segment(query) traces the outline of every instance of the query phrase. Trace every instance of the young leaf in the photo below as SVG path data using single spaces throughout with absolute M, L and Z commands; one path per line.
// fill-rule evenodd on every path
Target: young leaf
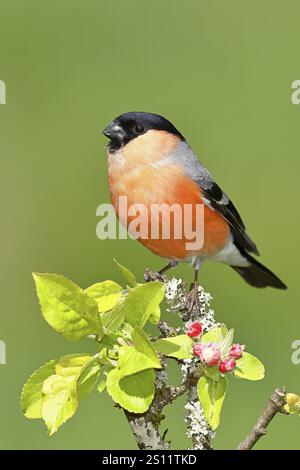
M 203 408 L 205 418 L 210 426 L 214 430 L 218 427 L 220 420 L 220 415 L 222 407 L 225 397 L 227 389 L 227 380 L 224 376 L 220 378 L 219 382 L 217 382 L 208 377 L 204 375 L 199 379 L 197 388 L 199 400 Z
M 106 388 L 107 375 L 109 371 L 113 369 L 114 368 L 110 365 L 105 365 L 101 367 L 100 377 L 97 385 L 97 389 L 99 393 L 102 393 Z
M 43 383 L 47 378 L 55 373 L 55 366 L 58 360 L 52 360 L 42 366 L 33 373 L 29 378 L 25 384 L 22 391 L 20 402 L 20 404 L 22 411 L 27 418 L 34 419 L 42 418 L 42 406 L 43 396 L 42 391 Z
M 227 355 L 232 344 L 233 343 L 234 331 L 233 329 L 230 329 L 227 334 L 226 336 L 221 343 L 220 346 L 221 353 L 222 357 L 225 357 Z
M 285 411 L 290 414 L 294 414 L 296 413 L 300 415 L 300 396 L 294 393 L 287 393 L 286 396 L 286 403 L 284 406 Z
M 56 374 L 62 376 L 79 376 L 82 370 L 83 366 L 91 360 L 93 356 L 83 354 L 79 354 L 75 353 L 76 354 L 71 354 L 61 357 L 57 362 L 55 369 Z
M 254 381 L 263 379 L 265 372 L 264 366 L 258 358 L 246 352 L 244 352 L 241 358 L 236 360 L 236 367 L 233 371 L 233 376 Z
M 212 329 L 206 333 L 202 335 L 201 340 L 202 343 L 210 343 L 208 342 L 217 343 L 221 343 L 224 339 L 228 333 L 227 329 L 224 324 L 220 327 L 216 327 Z
M 127 268 L 119 263 L 116 259 L 112 260 L 114 261 L 117 267 L 125 279 L 127 283 L 130 287 L 135 287 L 137 283 L 135 275 Z
M 217 382 L 220 380 L 220 372 L 218 368 L 218 366 L 207 366 L 204 368 L 204 372 L 206 376 Z
M 86 294 L 97 302 L 99 312 L 105 312 L 110 310 L 114 308 L 118 303 L 121 298 L 122 294 L 122 287 L 114 281 L 108 280 L 102 282 L 96 283 L 92 285 L 85 290 Z
M 80 400 L 90 393 L 93 389 L 96 384 L 101 371 L 101 367 L 97 358 L 92 357 L 82 368 L 77 380 L 77 387 L 78 399 Z
M 157 354 L 155 350 L 144 332 L 140 329 L 136 328 L 133 333 L 134 346 L 122 346 L 119 350 L 119 359 L 118 363 L 119 369 L 119 377 L 121 378 L 147 369 L 158 368 L 162 368 Z
M 160 306 L 157 306 L 157 308 L 155 308 L 149 318 L 149 322 L 150 322 L 155 325 L 159 322 L 161 314 L 161 311 Z
M 52 375 L 43 383 L 43 394 L 44 396 L 42 404 L 42 416 L 47 426 L 50 435 L 54 434 L 63 423 L 73 416 L 77 409 L 78 405 L 78 401 L 76 385 L 76 376 L 66 376 Z
M 151 314 L 157 311 L 157 308 L 163 299 L 164 297 L 164 285 L 159 282 L 151 282 L 139 285 L 129 292 L 124 302 L 125 320 L 133 326 L 139 326 L 143 327 L 149 318 Z
M 90 355 L 78 354 L 70 354 L 60 358 L 55 367 L 56 376 L 57 375 L 64 377 L 72 377 L 76 379 L 77 385 L 78 399 L 81 399 L 91 392 L 98 378 L 100 371 L 100 364 L 97 357 L 94 357 Z
M 97 385 L 97 389 L 99 393 L 102 393 L 106 388 L 106 376 L 102 376 L 99 381 Z
M 161 366 L 158 355 L 155 349 L 148 338 L 147 334 L 140 328 L 136 327 L 133 331 L 132 337 L 134 345 L 137 351 L 151 359 L 154 364 L 157 364 L 153 367 L 159 368 L 161 367 Z
M 152 369 L 142 371 L 132 375 L 122 378 L 121 379 L 119 369 L 115 368 L 108 373 L 106 385 L 107 391 L 114 401 L 127 410 L 133 413 L 143 413 L 147 411 L 153 399 L 155 390 L 154 385 L 155 375 Z
M 133 328 L 129 323 L 125 322 L 124 322 L 122 326 L 122 336 L 127 339 L 131 341 L 132 339 Z
M 119 333 L 107 332 L 103 337 L 101 341 L 101 345 L 107 347 L 107 348 L 111 348 L 114 347 L 115 344 L 118 343 L 118 339 L 120 338 L 120 334 Z
M 157 350 L 167 356 L 174 357 L 178 359 L 188 359 L 193 357 L 192 349 L 193 345 L 193 341 L 189 336 L 185 335 L 178 335 L 178 336 L 167 338 L 160 339 L 155 342 L 155 346 Z
M 123 303 L 119 302 L 112 310 L 102 313 L 101 316 L 102 323 L 105 331 L 110 332 L 114 332 L 118 331 L 125 319 Z
M 61 334 L 67 339 L 73 341 L 77 341 L 90 334 L 103 335 L 101 323 L 97 309 L 97 305 L 91 298 L 84 294 L 83 290 L 71 281 L 63 276 L 52 274 L 43 274 L 35 273 L 33 275 L 42 312 L 45 319 L 57 332 Z

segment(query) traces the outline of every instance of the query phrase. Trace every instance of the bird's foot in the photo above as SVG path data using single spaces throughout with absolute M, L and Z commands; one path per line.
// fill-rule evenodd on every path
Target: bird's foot
M 191 287 L 191 288 L 186 297 L 186 307 L 187 311 L 191 316 L 194 314 L 199 314 L 201 305 L 200 304 L 198 292 L 198 288 L 199 286 L 198 282 L 194 282 Z
M 144 281 L 146 282 L 155 281 L 166 282 L 167 279 L 166 276 L 158 272 L 151 271 L 150 269 L 146 268 L 144 274 Z

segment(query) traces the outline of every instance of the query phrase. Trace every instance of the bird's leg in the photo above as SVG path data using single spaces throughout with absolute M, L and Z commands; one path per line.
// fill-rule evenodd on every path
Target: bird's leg
M 190 285 L 190 290 L 187 295 L 186 299 L 187 301 L 186 305 L 188 311 L 191 315 L 196 314 L 200 311 L 200 304 L 198 295 L 199 279 L 199 266 L 195 266 L 194 277 L 194 282 Z
M 160 270 L 159 269 L 159 274 L 162 275 L 168 271 L 170 269 L 174 268 L 178 265 L 178 261 L 172 261 L 170 262 L 164 267 Z
M 170 261 L 168 264 L 157 272 L 154 272 L 148 269 L 145 270 L 144 277 L 145 282 L 156 281 L 156 280 L 163 281 L 164 281 L 163 275 L 170 269 L 175 267 L 179 264 L 178 263 L 177 261 Z

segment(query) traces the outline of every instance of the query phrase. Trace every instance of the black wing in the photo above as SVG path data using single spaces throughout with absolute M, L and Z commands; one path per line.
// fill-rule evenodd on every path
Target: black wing
M 237 210 L 227 195 L 222 190 L 214 180 L 212 176 L 208 171 L 201 163 L 186 142 L 182 142 L 178 145 L 178 149 L 172 154 L 172 160 L 181 165 L 189 177 L 198 184 L 201 189 L 203 195 L 206 199 L 207 204 L 223 216 L 227 221 L 229 223 L 235 244 L 248 252 L 259 254 L 257 247 L 247 234 L 245 226 Z
M 215 182 L 211 181 L 211 184 L 205 188 L 200 185 L 202 191 L 208 200 L 211 206 L 225 218 L 230 225 L 233 236 L 234 242 L 239 246 L 248 251 L 259 255 L 258 249 L 255 244 L 246 233 L 246 229 L 241 217 L 232 202 L 228 197 L 222 190 Z

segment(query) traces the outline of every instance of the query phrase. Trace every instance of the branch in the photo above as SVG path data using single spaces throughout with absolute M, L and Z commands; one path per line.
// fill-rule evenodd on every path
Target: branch
M 165 432 L 163 437 L 158 429 L 164 417 L 162 414 L 163 407 L 170 402 L 170 388 L 167 384 L 166 366 L 166 362 L 162 359 L 162 369 L 156 372 L 155 391 L 155 395 L 152 403 L 148 411 L 142 414 L 137 414 L 131 413 L 126 410 L 124 412 L 140 450 L 165 450 L 169 449 L 169 442 L 165 440 Z
M 277 413 L 285 413 L 284 408 L 283 408 L 286 403 L 286 391 L 284 387 L 275 390 L 265 408 L 258 419 L 255 425 L 252 429 L 249 434 L 238 446 L 237 450 L 251 450 L 258 441 L 262 436 L 266 434 L 268 426 Z
M 181 366 L 184 381 L 178 386 L 168 386 L 167 381 L 166 359 L 161 355 L 162 370 L 156 371 L 155 395 L 152 403 L 148 411 L 138 415 L 124 410 L 127 419 L 137 443 L 139 449 L 169 449 L 170 443 L 165 439 L 166 431 L 161 435 L 159 428 L 164 417 L 162 413 L 165 406 L 170 404 L 179 397 L 188 392 L 188 399 L 185 406 L 187 413 L 185 420 L 187 424 L 187 435 L 192 441 L 192 449 L 211 449 L 211 440 L 214 434 L 205 419 L 202 407 L 198 399 L 196 385 L 200 377 L 201 373 L 192 360 L 177 360 Z M 200 321 L 206 331 L 215 326 L 214 313 L 209 307 L 211 297 L 199 286 L 198 299 L 198 306 L 192 313 L 188 311 L 187 305 L 188 291 L 181 279 L 175 279 L 169 280 L 165 276 L 158 278 L 165 283 L 166 291 L 166 298 L 168 305 L 168 310 L 181 318 L 184 323 L 190 319 Z M 180 334 L 183 328 L 174 328 L 164 321 L 160 321 L 157 325 L 162 338 Z M 146 269 L 144 277 L 146 281 L 158 279 L 156 274 Z
M 187 427 L 186 436 L 192 440 L 192 450 L 207 450 L 212 449 L 212 439 L 216 436 L 205 419 L 202 406 L 198 399 L 197 388 L 197 383 L 202 373 L 192 359 L 181 360 L 176 359 L 181 366 L 183 381 L 179 386 L 169 386 L 167 382 L 167 366 L 166 359 L 160 355 L 162 370 L 156 370 L 155 395 L 149 410 L 142 414 L 135 414 L 124 410 L 127 419 L 137 443 L 139 449 L 166 450 L 170 448 L 170 442 L 166 440 L 167 429 L 162 435 L 159 429 L 164 416 L 162 412 L 165 407 L 187 392 L 188 398 L 185 407 L 187 413 L 185 420 Z M 181 279 L 168 280 L 165 276 L 158 278 L 165 283 L 166 291 L 167 310 L 179 316 L 185 325 L 184 330 L 187 326 L 187 322 L 198 320 L 201 324 L 204 331 L 208 331 L 217 325 L 214 316 L 214 312 L 210 307 L 211 296 L 199 285 L 198 292 L 198 302 L 192 312 L 188 309 L 188 290 Z M 286 402 L 286 392 L 284 388 L 278 388 L 272 395 L 270 399 L 255 425 L 247 437 L 239 445 L 237 450 L 250 450 L 262 436 L 266 434 L 267 427 L 277 413 L 285 413 L 284 406 Z M 182 332 L 182 328 L 175 328 L 164 321 L 159 321 L 158 326 L 161 338 L 177 335 Z M 158 280 L 157 274 L 146 270 L 145 275 L 145 281 Z
M 132 414 L 124 410 L 133 433 L 140 449 L 168 449 L 170 443 L 165 440 L 166 431 L 163 435 L 160 434 L 159 427 L 164 417 L 162 413 L 164 407 L 171 403 L 188 391 L 188 398 L 185 407 L 187 413 L 185 420 L 187 427 L 186 436 L 192 440 L 192 450 L 207 450 L 212 449 L 212 439 L 216 436 L 205 419 L 202 406 L 198 399 L 197 388 L 197 383 L 201 375 L 199 368 L 195 368 L 195 363 L 191 360 L 177 360 L 181 365 L 183 380 L 182 384 L 176 387 L 167 385 L 166 360 L 161 356 L 162 369 L 156 372 L 155 394 L 154 399 L 148 411 L 141 415 Z M 182 281 L 174 278 L 169 281 L 164 276 L 163 280 L 166 288 L 166 298 L 169 311 L 174 313 L 182 319 L 186 329 L 188 320 L 198 320 L 202 325 L 205 332 L 216 326 L 214 311 L 210 307 L 211 296 L 199 286 L 198 293 L 198 305 L 192 312 L 188 310 L 187 305 L 188 292 L 185 285 Z M 284 388 L 279 388 L 273 394 L 254 427 L 244 441 L 239 444 L 238 450 L 250 450 L 266 432 L 267 426 L 278 412 L 284 413 L 284 406 L 286 402 L 286 393 Z M 157 325 L 162 338 L 179 334 L 182 329 L 173 327 L 164 321 L 160 321 Z M 149 271 L 145 272 L 145 280 L 156 279 L 155 274 Z
M 215 433 L 211 429 L 204 417 L 203 410 L 198 398 L 197 387 L 198 386 L 194 385 L 188 390 L 188 401 L 185 407 L 188 411 L 188 413 L 185 419 L 187 426 L 187 436 L 191 439 L 192 443 L 192 449 L 197 450 L 212 450 L 212 438 L 215 437 Z
M 126 410 L 124 412 L 137 443 L 139 449 L 144 450 L 150 449 L 155 450 L 164 450 L 169 449 L 170 443 L 165 439 L 167 430 L 162 436 L 159 429 L 161 423 L 165 417 L 162 413 L 164 407 L 168 405 L 181 396 L 188 390 L 197 383 L 199 376 L 192 375 L 188 376 L 184 382 L 177 386 L 171 386 L 167 385 L 166 359 L 161 356 L 160 358 L 162 366 L 162 370 L 156 371 L 155 391 L 155 395 L 152 403 L 148 411 L 142 414 L 137 414 L 131 413 Z

